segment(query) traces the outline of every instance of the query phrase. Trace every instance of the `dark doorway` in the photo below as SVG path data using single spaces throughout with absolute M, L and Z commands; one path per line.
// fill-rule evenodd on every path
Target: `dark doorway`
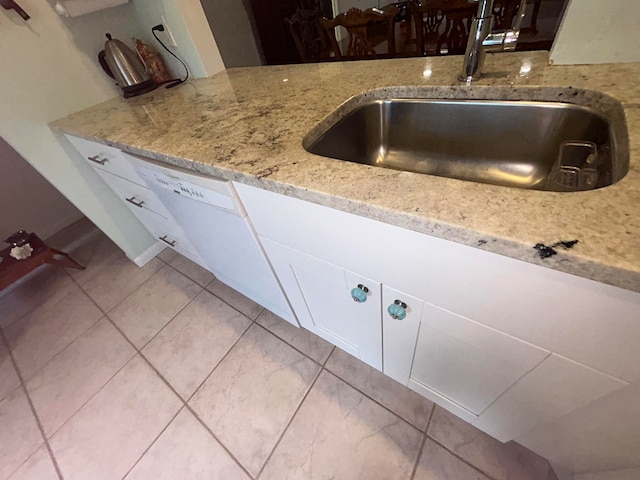
M 284 19 L 289 18 L 295 13 L 296 9 L 312 10 L 317 9 L 324 17 L 333 18 L 331 0 L 251 0 L 252 9 L 264 57 L 265 63 L 269 65 L 301 63 L 302 60 L 285 22 Z

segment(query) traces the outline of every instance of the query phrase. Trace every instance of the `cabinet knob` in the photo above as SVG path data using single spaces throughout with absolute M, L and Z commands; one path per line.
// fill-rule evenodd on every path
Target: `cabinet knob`
M 362 303 L 366 302 L 369 289 L 365 286 L 359 283 L 357 287 L 352 289 L 351 292 L 351 296 L 354 301 L 358 303 Z
M 407 304 L 399 300 L 395 300 L 394 303 L 389 306 L 387 310 L 390 315 L 394 319 L 399 320 L 403 320 L 406 316 L 406 312 Z

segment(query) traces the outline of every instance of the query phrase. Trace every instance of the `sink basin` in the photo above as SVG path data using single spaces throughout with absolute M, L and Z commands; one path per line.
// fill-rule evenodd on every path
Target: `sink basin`
M 604 187 L 620 180 L 628 170 L 628 142 L 623 119 L 621 132 L 615 132 L 609 119 L 591 108 L 570 103 L 541 101 L 455 99 L 393 98 L 363 102 L 327 128 L 318 127 L 305 138 L 303 145 L 309 152 L 327 157 L 374 166 L 517 188 L 553 191 L 581 191 Z

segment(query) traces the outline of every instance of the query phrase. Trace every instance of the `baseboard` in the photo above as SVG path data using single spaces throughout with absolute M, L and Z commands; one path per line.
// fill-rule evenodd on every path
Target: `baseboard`
M 135 263 L 139 267 L 143 267 L 164 250 L 166 246 L 159 242 L 156 242 L 141 254 L 136 257 L 137 258 L 132 258 L 127 255 L 127 257 Z

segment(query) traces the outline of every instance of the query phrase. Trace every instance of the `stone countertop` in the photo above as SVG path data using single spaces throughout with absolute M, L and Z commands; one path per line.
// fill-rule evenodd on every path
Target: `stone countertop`
M 173 90 L 162 89 L 128 100 L 115 98 L 56 121 L 50 126 L 59 131 L 112 146 L 170 164 L 251 185 L 539 265 L 640 292 L 640 63 L 580 66 L 548 66 L 548 52 L 521 52 L 487 55 L 484 78 L 467 87 L 456 81 L 462 57 L 437 57 L 229 69 L 210 78 L 195 80 Z M 555 87 L 571 87 L 599 91 L 622 102 L 630 139 L 630 171 L 618 184 L 592 191 L 564 193 L 524 190 L 380 168 L 316 156 L 307 152 L 302 145 L 303 138 L 320 123 L 331 121 L 333 111 L 352 96 L 372 90 L 370 97 L 417 97 L 498 96 L 527 99 L 542 92 L 562 101 L 562 91 Z M 578 240 L 573 248 L 554 247 L 558 254 L 543 259 L 533 245 Z

